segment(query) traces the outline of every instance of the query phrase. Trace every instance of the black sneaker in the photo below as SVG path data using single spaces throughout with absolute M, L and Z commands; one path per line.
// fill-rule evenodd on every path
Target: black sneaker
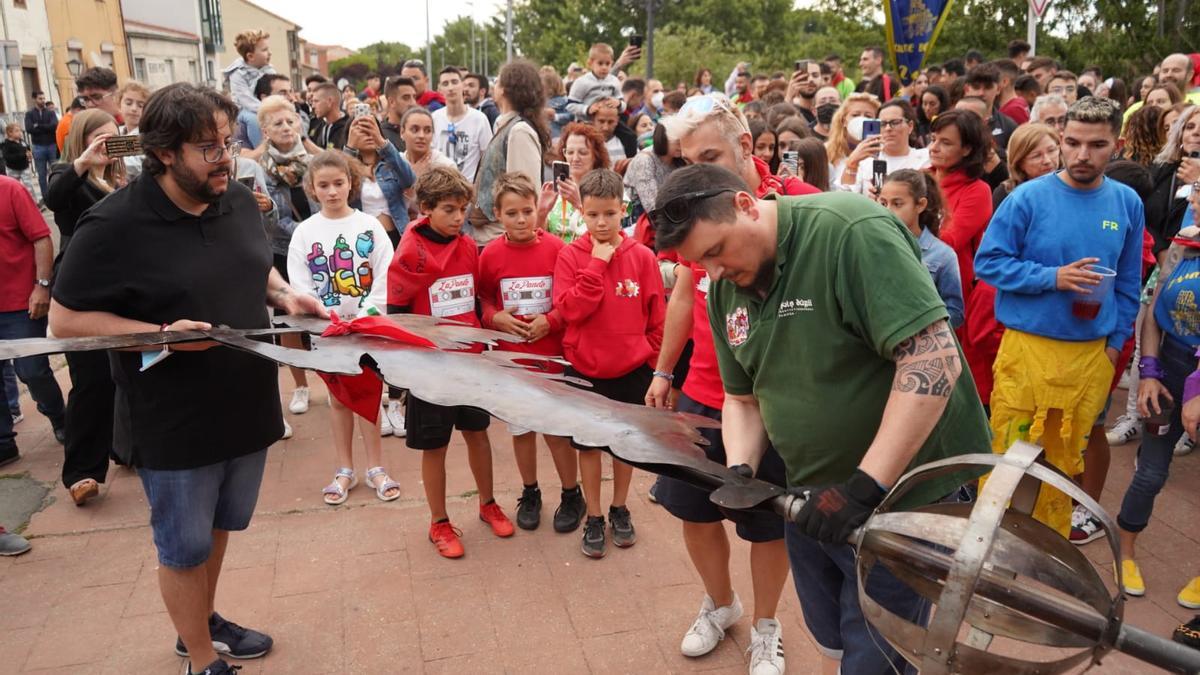
M 633 546 L 636 542 L 636 533 L 632 524 L 630 513 L 627 507 L 623 506 L 617 507 L 612 505 L 609 512 L 609 519 L 613 534 L 613 543 L 617 546 L 623 548 Z
M 588 516 L 585 524 L 581 549 L 584 555 L 593 558 L 602 558 L 606 553 L 606 535 L 605 520 L 603 516 Z
M 541 488 L 525 486 L 522 495 L 518 500 L 518 504 L 516 520 L 519 527 L 525 530 L 536 530 L 540 524 L 540 513 L 542 505 Z
M 1177 642 L 1185 645 L 1194 649 L 1200 649 L 1200 615 L 1196 615 L 1192 620 L 1177 627 L 1174 631 L 1172 639 Z
M 574 489 L 562 491 L 562 498 L 559 506 L 556 510 L 554 516 L 554 528 L 556 532 L 563 533 L 573 532 L 579 527 L 586 513 L 586 506 L 580 486 L 577 485 Z
M 215 612 L 209 618 L 210 633 L 213 643 L 213 648 L 218 654 L 227 655 L 235 659 L 244 660 L 262 657 L 270 650 L 273 644 L 272 638 L 263 633 L 242 627 L 225 619 Z M 188 652 L 181 639 L 177 639 L 176 652 L 179 656 L 188 657 Z
M 187 675 L 227 675 L 241 670 L 242 666 L 231 665 L 220 659 L 207 666 L 204 670 L 197 672 L 192 671 L 190 662 L 188 665 Z

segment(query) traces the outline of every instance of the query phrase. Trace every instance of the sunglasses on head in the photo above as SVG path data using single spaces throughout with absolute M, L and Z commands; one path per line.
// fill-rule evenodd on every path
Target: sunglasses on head
M 716 95 L 711 94 L 707 95 L 695 96 L 686 101 L 679 111 L 679 115 L 685 115 L 691 113 L 699 115 L 705 115 L 718 110 L 730 111 L 732 109 L 730 103 L 727 98 L 722 95 Z
M 668 201 L 650 212 L 650 219 L 657 225 L 661 223 L 679 224 L 687 222 L 691 216 L 693 203 L 702 200 L 721 194 L 729 192 L 737 192 L 732 188 L 714 188 L 710 189 L 688 193 L 678 196 Z

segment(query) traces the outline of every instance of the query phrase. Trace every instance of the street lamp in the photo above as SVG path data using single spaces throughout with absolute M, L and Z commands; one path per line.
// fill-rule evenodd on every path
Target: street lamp
M 66 66 L 72 78 L 78 78 L 82 73 L 84 69 L 84 63 L 74 58 L 72 58 L 66 62 Z

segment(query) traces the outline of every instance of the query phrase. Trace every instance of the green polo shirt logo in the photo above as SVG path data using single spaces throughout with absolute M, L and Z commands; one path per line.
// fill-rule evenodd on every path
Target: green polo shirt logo
M 732 312 L 726 314 L 726 324 L 727 340 L 730 346 L 735 347 L 744 343 L 748 340 L 750 326 L 748 313 L 746 307 L 736 307 Z
M 801 298 L 794 298 L 790 299 L 785 299 L 780 302 L 778 314 L 779 318 L 785 318 L 803 312 L 810 312 L 814 310 L 814 304 L 811 299 Z

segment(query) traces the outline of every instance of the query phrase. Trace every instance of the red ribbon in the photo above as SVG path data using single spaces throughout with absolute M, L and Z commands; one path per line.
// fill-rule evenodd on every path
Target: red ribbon
M 373 370 L 365 369 L 362 373 L 355 375 L 331 374 L 318 372 L 334 398 L 362 417 L 374 423 L 378 420 L 383 386 L 383 382 Z M 435 348 L 435 344 L 429 340 L 406 330 L 383 316 L 366 316 L 347 321 L 340 320 L 336 312 L 330 312 L 330 324 L 323 333 L 322 337 L 361 334 L 381 337 L 416 346 Z

